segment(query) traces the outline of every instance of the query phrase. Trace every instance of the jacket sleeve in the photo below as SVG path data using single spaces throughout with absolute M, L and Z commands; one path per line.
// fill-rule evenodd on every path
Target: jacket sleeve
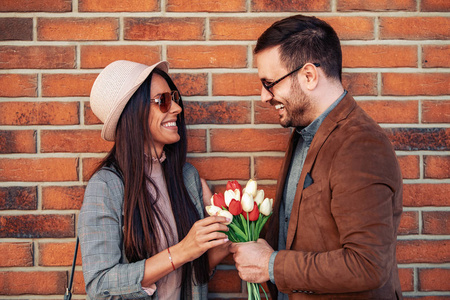
M 186 163 L 183 168 L 183 175 L 185 186 L 189 193 L 191 197 L 191 199 L 199 213 L 200 218 L 204 218 L 204 214 L 203 193 L 199 173 L 195 167 L 189 163 Z
M 122 260 L 122 254 L 123 243 L 122 222 L 123 188 L 121 180 L 113 173 L 102 169 L 89 181 L 85 193 L 84 201 L 79 215 L 78 228 L 82 257 L 82 266 L 86 287 L 86 291 L 91 299 L 142 299 L 150 297 L 141 287 L 141 282 L 143 278 L 145 260 L 131 263 Z
M 367 136 L 367 133 L 356 133 L 347 137 L 336 154 L 330 167 L 328 187 L 331 191 L 330 216 L 319 222 L 334 222 L 338 233 L 340 248 L 322 252 L 313 252 L 289 250 L 280 250 L 275 259 L 275 282 L 279 290 L 289 294 L 300 290 L 318 293 L 342 293 L 366 291 L 381 287 L 390 277 L 395 261 L 396 232 L 401 211 L 401 176 L 395 154 L 388 140 L 378 131 Z M 319 238 L 327 239 L 327 235 Z

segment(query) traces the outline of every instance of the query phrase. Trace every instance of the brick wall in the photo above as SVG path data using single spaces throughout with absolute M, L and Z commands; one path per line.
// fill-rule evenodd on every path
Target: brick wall
M 237 179 L 244 183 L 248 178 L 255 177 L 271 197 L 290 132 L 278 125 L 276 112 L 259 101 L 260 84 L 257 76 L 252 53 L 256 38 L 274 21 L 299 12 L 321 17 L 333 26 L 342 40 L 344 64 L 344 83 L 366 111 L 385 129 L 396 149 L 404 176 L 404 209 L 397 249 L 402 287 L 406 299 L 450 299 L 450 47 L 450 2 L 442 0 L 396 0 L 386 1 L 340 0 L 289 1 L 249 0 L 208 1 L 200 0 L 127 0 L 32 0 L 24 1 L 0 0 L 0 299 L 61 299 L 71 262 L 76 232 L 76 223 L 85 185 L 94 166 L 112 145 L 99 139 L 101 125 L 90 109 L 88 99 L 90 88 L 100 69 L 113 60 L 127 59 L 149 64 L 165 58 L 171 63 L 171 74 L 185 97 L 187 120 L 189 124 L 189 159 L 216 190 L 222 190 L 227 179 Z M 245 289 L 229 257 L 223 263 L 209 287 L 212 299 L 245 299 Z M 74 299 L 85 299 L 81 266 L 77 266 Z

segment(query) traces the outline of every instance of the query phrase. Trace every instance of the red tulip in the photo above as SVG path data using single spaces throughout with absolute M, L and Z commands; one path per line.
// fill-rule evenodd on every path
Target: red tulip
M 255 201 L 254 203 L 254 207 L 252 211 L 248 213 L 250 222 L 251 221 L 257 221 L 259 217 L 259 212 L 258 207 Z M 247 218 L 247 214 L 246 212 L 242 212 L 243 215 L 246 220 Z
M 233 215 L 236 216 L 242 213 L 242 207 L 240 201 L 238 201 L 234 199 L 232 199 L 228 208 L 229 212 Z
M 226 203 L 225 202 L 224 195 L 221 193 L 216 193 L 212 196 L 211 200 L 211 204 L 220 208 L 227 207 Z
M 235 180 L 231 181 L 228 181 L 226 186 L 226 190 L 233 190 L 233 191 L 237 189 L 239 190 L 241 196 L 242 194 L 242 188 L 240 184 Z

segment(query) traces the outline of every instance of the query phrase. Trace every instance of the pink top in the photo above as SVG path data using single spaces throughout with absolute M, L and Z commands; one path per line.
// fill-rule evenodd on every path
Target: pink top
M 168 224 L 159 224 L 159 238 L 161 242 L 157 247 L 158 252 L 165 250 L 170 246 L 178 243 L 178 238 L 175 219 L 173 214 L 167 187 L 163 173 L 162 166 L 156 159 L 146 158 L 146 173 L 154 182 L 160 193 L 160 197 L 156 203 L 156 207 L 166 219 Z M 181 287 L 182 269 L 178 268 L 156 282 L 156 283 L 149 287 L 143 287 L 146 292 L 151 296 L 158 289 L 158 297 L 160 300 L 171 299 L 180 299 Z M 147 188 L 153 197 L 156 197 L 156 192 L 150 183 L 147 183 Z M 165 240 L 162 229 L 173 233 L 168 234 L 168 241 Z M 169 259 L 167 256 L 167 265 L 171 264 Z M 164 154 L 161 159 L 161 163 L 165 158 Z

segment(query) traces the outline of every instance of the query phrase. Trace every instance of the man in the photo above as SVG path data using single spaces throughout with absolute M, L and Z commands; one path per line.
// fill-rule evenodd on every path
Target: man
M 340 43 L 335 31 L 325 22 L 313 17 L 298 15 L 278 21 L 265 31 L 258 40 L 255 51 L 258 73 L 263 86 L 261 93 L 262 101 L 270 103 L 278 111 L 280 124 L 285 127 L 294 127 L 278 182 L 273 215 L 270 220 L 266 237 L 255 242 L 232 244 L 231 249 L 241 278 L 246 281 L 262 283 L 270 280 L 272 298 L 277 299 L 402 299 L 396 260 L 396 236 L 402 210 L 402 178 L 394 150 L 381 128 L 364 112 L 341 84 L 342 58 Z

